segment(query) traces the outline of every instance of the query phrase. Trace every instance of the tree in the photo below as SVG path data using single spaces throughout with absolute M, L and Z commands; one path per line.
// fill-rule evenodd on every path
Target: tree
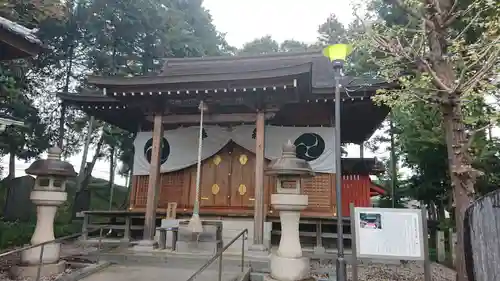
M 281 43 L 280 48 L 279 47 L 280 52 L 303 52 L 308 50 L 309 48 L 310 47 L 306 44 L 302 42 L 294 40 L 286 40 Z
M 19 158 L 27 161 L 36 157 L 49 147 L 49 143 L 52 135 L 47 129 L 47 124 L 43 122 L 39 116 L 39 111 L 36 103 L 36 99 L 40 92 L 37 82 L 31 79 L 31 74 L 32 60 L 30 59 L 12 61 L 0 63 L 0 91 L 6 96 L 0 105 L 0 112 L 14 117 L 24 121 L 26 127 L 11 127 L 1 134 L 0 139 L 2 146 L 0 150 L 1 154 L 9 154 L 9 178 L 15 177 L 15 159 Z M 60 19 L 63 15 L 59 1 L 0 1 L 0 15 L 9 19 L 17 22 L 29 28 L 39 27 L 41 22 L 50 19 Z
M 346 43 L 348 35 L 348 32 L 342 23 L 339 22 L 335 14 L 331 14 L 327 19 L 325 23 L 321 24 L 318 29 L 319 36 L 318 39 L 319 43 L 324 46 L 332 44 Z
M 464 106 L 477 97 L 483 97 L 491 88 L 490 80 L 495 74 L 495 69 L 499 64 L 498 58 L 500 54 L 500 35 L 498 30 L 500 5 L 494 1 L 479 0 L 474 2 L 445 0 L 417 1 L 405 3 L 400 0 L 386 0 L 389 4 L 397 6 L 409 21 L 404 25 L 377 19 L 371 24 L 363 42 L 365 48 L 373 53 L 374 61 L 381 69 L 380 73 L 389 81 L 398 81 L 402 88 L 382 93 L 377 99 L 393 106 L 397 104 L 409 104 L 417 100 L 422 101 L 436 108 L 442 115 L 442 126 L 444 131 L 449 171 L 452 189 L 458 240 L 456 254 L 457 280 L 462 281 L 467 280 L 463 250 L 463 224 L 464 214 L 475 193 L 474 186 L 480 173 L 472 167 L 473 159 L 470 150 L 475 133 L 483 131 L 484 127 L 478 126 L 478 120 L 464 116 Z M 463 26 L 462 31 L 456 27 Z
M 27 161 L 37 157 L 44 151 L 49 148 L 49 136 L 46 132 L 46 126 L 40 122 L 38 115 L 38 111 L 33 105 L 32 101 L 25 95 L 24 91 L 30 90 L 24 85 L 18 85 L 20 91 L 16 96 L 8 98 L 8 101 L 0 105 L 0 111 L 20 120 L 24 120 L 25 127 L 9 127 L 0 135 L 1 151 L 2 154 L 9 154 L 9 169 L 8 178 L 15 178 L 15 159 L 19 158 Z M 17 85 L 23 83 L 18 81 Z
M 236 52 L 239 55 L 259 55 L 276 53 L 281 52 L 304 52 L 310 50 L 310 46 L 308 44 L 298 41 L 292 39 L 284 41 L 280 44 L 269 35 L 259 38 L 253 40 L 244 44 L 242 48 Z
M 278 42 L 273 39 L 270 35 L 266 35 L 266 36 L 256 39 L 244 44 L 242 48 L 238 51 L 238 55 L 260 55 L 265 54 L 276 53 L 280 51 L 280 46 Z

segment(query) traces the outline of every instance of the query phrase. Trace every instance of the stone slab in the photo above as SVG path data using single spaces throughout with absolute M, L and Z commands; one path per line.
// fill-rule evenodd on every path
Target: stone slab
M 209 242 L 213 242 L 217 240 L 217 234 L 216 236 L 217 228 L 217 227 L 209 225 L 207 225 L 203 226 L 203 232 L 199 234 L 193 234 L 191 230 L 186 226 L 183 225 L 179 227 L 178 234 L 178 241 L 188 241 Z
M 112 280 L 127 281 L 147 280 L 150 281 L 174 281 L 187 280 L 198 268 L 187 269 L 181 268 L 158 267 L 138 266 L 126 266 L 114 265 L 80 280 L 85 281 L 108 281 Z M 218 276 L 217 271 L 210 268 L 204 272 L 195 280 L 212 281 L 216 281 Z M 241 273 L 232 271 L 223 270 L 222 281 L 232 281 L 238 277 Z
M 37 265 L 27 265 L 23 266 L 13 266 L 10 271 L 11 277 L 22 279 L 27 279 L 36 280 L 37 275 L 39 266 Z M 61 261 L 53 264 L 45 264 L 40 266 L 40 276 L 51 276 L 56 275 L 62 273 L 66 269 L 66 265 L 65 261 Z
M 305 257 L 293 258 L 284 257 L 274 254 L 272 254 L 270 262 L 271 272 L 271 276 L 276 279 L 282 281 L 290 281 L 307 280 L 308 277 L 310 277 L 310 262 L 309 258 Z
M 180 253 L 196 253 L 211 254 L 215 254 L 217 251 L 217 242 L 206 242 L 186 241 L 177 241 L 176 246 L 176 251 Z
M 133 250 L 139 252 L 150 252 L 158 248 L 158 244 L 157 241 L 151 240 L 153 241 L 147 240 L 140 240 L 135 246 L 134 244 Z
M 82 279 L 106 268 L 110 266 L 112 264 L 108 262 L 99 262 L 101 263 L 88 265 L 77 270 L 67 275 L 64 275 L 60 277 L 57 281 L 77 281 Z
M 250 219 L 223 219 L 223 238 L 224 244 L 226 244 L 239 234 L 242 230 L 247 229 L 248 231 L 247 239 L 245 242 L 245 251 L 249 250 L 249 248 L 253 245 L 254 227 L 254 221 Z M 263 239 L 264 245 L 268 250 L 271 245 L 271 238 L 272 222 L 264 222 L 264 234 Z M 228 252 L 241 253 L 241 242 L 240 240 L 231 245 L 227 250 Z

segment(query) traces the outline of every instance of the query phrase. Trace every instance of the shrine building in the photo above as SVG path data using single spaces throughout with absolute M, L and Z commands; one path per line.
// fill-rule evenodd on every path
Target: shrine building
M 270 196 L 275 190 L 275 179 L 264 175 L 267 163 L 281 155 L 282 145 L 289 140 L 295 144 L 297 157 L 307 160 L 315 173 L 314 177 L 302 180 L 303 193 L 309 195 L 309 207 L 303 211 L 302 218 L 306 220 L 336 220 L 335 176 L 334 142 L 361 144 L 371 136 L 388 114 L 389 108 L 375 105 L 371 99 L 377 90 L 391 86 L 379 80 L 344 76 L 342 80 L 342 133 L 340 141 L 334 135 L 334 74 L 330 61 L 318 52 L 282 53 L 258 56 L 238 57 L 231 56 L 192 58 L 168 58 L 159 75 L 138 77 L 88 76 L 88 83 L 100 91 L 85 91 L 80 94 L 58 94 L 66 105 L 78 108 L 98 119 L 135 133 L 133 174 L 129 210 L 144 213 L 146 217 L 165 212 L 169 202 L 177 202 L 177 216 L 190 217 L 195 199 L 200 114 L 199 105 L 202 100 L 209 109 L 204 113 L 200 194 L 200 217 L 205 218 L 218 218 L 228 222 L 240 222 L 239 227 L 254 228 L 253 244 L 261 244 L 268 240 L 272 227 L 270 223 L 280 220 L 269 205 Z M 371 206 L 370 197 L 385 191 L 372 183 L 369 176 L 379 171 L 375 158 L 343 158 L 342 163 L 342 196 L 344 216 L 349 217 L 349 202 L 362 207 Z

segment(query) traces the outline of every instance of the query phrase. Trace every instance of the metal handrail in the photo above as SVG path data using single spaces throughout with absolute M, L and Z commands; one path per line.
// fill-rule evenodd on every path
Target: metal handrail
M 82 232 L 58 238 L 48 241 L 32 245 L 27 246 L 13 250 L 1 253 L 0 254 L 0 258 L 13 254 L 21 252 L 34 248 L 57 242 L 63 241 L 68 239 L 77 237 L 82 235 L 83 234 L 87 234 L 95 232 L 95 231 L 104 229 L 106 227 L 100 227 L 102 228 L 98 228 L 91 230 Z
M 221 281 L 222 277 L 222 257 L 224 252 L 241 237 L 242 237 L 242 241 L 241 264 L 241 270 L 243 273 L 244 269 L 244 255 L 245 241 L 247 237 L 248 231 L 248 229 L 244 229 L 230 241 L 230 242 L 220 249 L 218 251 L 214 256 L 210 259 L 199 269 L 186 281 L 193 281 L 200 274 L 212 264 L 215 260 L 219 259 L 218 277 L 218 281 Z M 222 244 L 222 240 L 220 243 Z
M 47 241 L 33 245 L 31 245 L 1 253 L 0 254 L 0 258 L 1 258 L 28 250 L 39 247 L 41 247 L 40 251 L 40 255 L 38 263 L 37 274 L 35 281 L 39 281 L 41 277 L 41 270 L 44 251 L 44 246 L 50 244 L 59 242 L 73 238 L 75 238 L 85 234 L 94 233 L 92 232 L 100 231 L 99 237 L 98 252 L 100 252 L 102 243 L 103 230 L 107 227 L 100 227 L 98 228 L 66 236 L 61 237 L 48 241 Z M 99 260 L 99 254 L 97 257 L 97 263 Z

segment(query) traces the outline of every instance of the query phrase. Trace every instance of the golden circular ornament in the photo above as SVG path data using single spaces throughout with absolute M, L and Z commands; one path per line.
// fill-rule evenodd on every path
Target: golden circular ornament
M 219 155 L 216 155 L 213 159 L 213 163 L 217 166 L 221 163 L 222 159 Z
M 239 194 L 243 196 L 246 192 L 246 185 L 242 184 L 240 184 L 238 190 Z
M 240 155 L 239 160 L 239 161 L 241 165 L 245 165 L 247 163 L 248 159 L 247 155 L 244 154 Z
M 221 188 L 217 185 L 219 184 L 213 184 L 211 190 L 213 195 L 215 195 L 219 193 L 220 189 Z

